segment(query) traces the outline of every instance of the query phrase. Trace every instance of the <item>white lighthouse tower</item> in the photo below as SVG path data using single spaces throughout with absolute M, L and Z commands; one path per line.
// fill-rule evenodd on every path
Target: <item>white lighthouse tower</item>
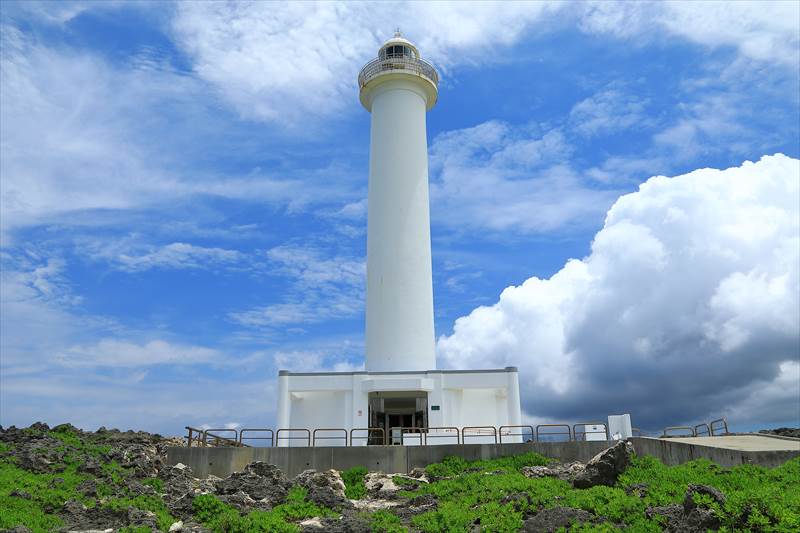
M 426 128 L 426 112 L 436 104 L 438 92 L 438 76 L 434 68 L 420 58 L 417 48 L 397 33 L 379 49 L 378 58 L 367 64 L 359 75 L 360 101 L 371 114 L 371 131 L 368 212 L 366 330 L 366 371 L 422 371 L 435 369 L 435 357 Z
M 287 438 L 276 443 L 280 446 L 303 446 L 310 442 L 315 428 L 328 445 L 407 444 L 451 444 L 460 438 L 450 428 L 473 427 L 467 443 L 492 442 L 493 436 L 481 437 L 475 429 L 519 425 L 521 418 L 518 376 L 516 367 L 484 370 L 436 370 L 429 207 L 426 114 L 437 102 L 439 77 L 434 67 L 420 57 L 417 47 L 397 33 L 380 47 L 377 57 L 365 65 L 358 77 L 361 103 L 371 114 L 368 208 L 366 332 L 365 371 L 348 372 L 279 372 L 277 426 Z M 504 438 L 503 442 L 520 441 L 513 436 Z

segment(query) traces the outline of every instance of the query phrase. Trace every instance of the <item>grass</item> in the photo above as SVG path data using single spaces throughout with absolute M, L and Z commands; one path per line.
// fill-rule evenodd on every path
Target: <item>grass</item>
M 366 488 L 364 479 L 368 471 L 365 467 L 359 466 L 341 472 L 342 479 L 345 484 L 345 494 L 348 499 L 362 499 L 366 494 Z
M 693 461 L 684 465 L 669 467 L 650 457 L 636 458 L 614 487 L 598 486 L 587 489 L 573 489 L 569 483 L 553 478 L 528 479 L 519 472 L 520 467 L 548 463 L 547 459 L 533 453 L 519 456 L 483 461 L 468 462 L 458 458 L 449 458 L 425 469 L 435 480 L 414 490 L 401 493 L 407 497 L 429 493 L 438 499 L 439 507 L 412 518 L 412 525 L 426 532 L 453 531 L 469 531 L 476 526 L 487 532 L 513 532 L 522 528 L 524 514 L 534 514 L 542 509 L 558 506 L 577 508 L 606 519 L 607 523 L 578 526 L 577 530 L 616 531 L 615 523 L 630 532 L 659 532 L 662 528 L 661 517 L 648 518 L 645 511 L 648 507 L 682 503 L 688 485 L 693 483 L 713 486 L 725 493 L 726 501 L 721 507 L 705 495 L 697 498 L 699 504 L 711 509 L 721 521 L 723 532 L 743 531 L 784 532 L 800 530 L 800 457 L 773 470 L 746 464 L 728 469 L 704 460 Z M 625 493 L 625 488 L 640 483 L 648 484 L 647 494 L 643 498 Z
M 169 512 L 163 500 L 160 496 L 150 495 L 139 495 L 132 498 L 126 497 L 113 498 L 103 504 L 103 507 L 107 507 L 116 510 L 127 510 L 131 507 L 152 512 L 156 515 L 158 527 L 162 530 L 167 531 L 172 523 L 176 520 Z
M 367 519 L 373 532 L 376 533 L 408 533 L 408 528 L 403 525 L 399 517 L 386 510 L 378 510 L 371 513 L 367 514 Z
M 195 517 L 215 533 L 259 533 L 263 532 L 288 533 L 294 533 L 299 531 L 299 527 L 292 522 L 308 518 L 317 517 L 336 516 L 333 511 L 316 505 L 306 499 L 307 491 L 303 487 L 295 486 L 289 492 L 286 503 L 279 505 L 268 511 L 253 511 L 243 516 L 233 507 L 208 494 L 197 496 L 193 502 L 193 509 Z
M 722 505 L 706 495 L 695 495 L 695 502 L 716 514 L 723 533 L 738 531 L 767 532 L 800 531 L 800 457 L 772 470 L 747 464 L 725 469 L 703 459 L 670 468 L 651 457 L 635 457 L 614 487 L 598 486 L 587 489 L 575 489 L 567 482 L 553 478 L 526 478 L 520 471 L 521 467 L 546 465 L 551 461 L 535 452 L 516 456 L 470 462 L 453 456 L 425 468 L 432 482 L 419 484 L 399 477 L 394 481 L 403 487 L 399 494 L 402 499 L 431 494 L 438 505 L 409 519 L 400 517 L 389 509 L 360 514 L 375 533 L 402 533 L 412 528 L 427 532 L 466 532 L 474 530 L 502 533 L 519 531 L 525 517 L 556 506 L 582 509 L 604 522 L 572 525 L 570 531 L 616 532 L 620 528 L 633 533 L 661 532 L 664 518 L 646 513 L 649 507 L 682 503 L 689 484 L 714 486 L 726 496 Z M 64 526 L 57 514 L 67 500 L 76 500 L 88 506 L 102 506 L 118 510 L 137 508 L 155 513 L 159 528 L 166 531 L 175 520 L 163 501 L 164 481 L 152 477 L 141 481 L 156 491 L 149 495 L 129 494 L 125 482 L 133 473 L 109 458 L 110 448 L 68 427 L 56 427 L 47 434 L 57 440 L 64 461 L 46 473 L 33 473 L 20 468 L 12 454 L 13 446 L 0 442 L 0 530 L 23 524 L 36 533 L 55 531 Z M 299 532 L 298 523 L 306 518 L 339 516 L 333 511 L 309 502 L 305 488 L 295 486 L 290 490 L 286 502 L 268 511 L 253 511 L 246 514 L 208 494 L 195 497 L 193 506 L 194 518 L 215 533 Z M 98 498 L 86 497 L 76 489 L 91 476 L 77 468 L 88 457 L 100 461 L 104 481 L 96 479 Z M 366 496 L 366 467 L 357 467 L 342 472 L 347 498 L 360 499 Z M 642 497 L 625 490 L 640 483 L 647 486 Z M 125 527 L 123 533 L 144 533 L 145 527 Z M 31 497 L 10 496 L 14 490 Z
M 36 533 L 51 531 L 61 526 L 62 522 L 55 514 L 67 500 L 73 499 L 89 504 L 89 500 L 76 491 L 76 487 L 91 476 L 78 473 L 76 464 L 65 464 L 62 471 L 55 473 L 33 473 L 18 467 L 14 458 L 9 456 L 11 446 L 3 443 L 0 452 L 0 529 L 12 528 L 18 525 L 25 525 Z M 28 494 L 30 499 L 11 495 L 14 491 Z
M 66 426 L 58 426 L 46 434 L 62 443 L 55 449 L 64 454 L 63 462 L 53 465 L 53 472 L 43 473 L 33 473 L 18 467 L 15 460 L 10 454 L 13 446 L 0 442 L 0 529 L 12 528 L 18 525 L 25 525 L 35 533 L 43 533 L 53 531 L 63 526 L 63 521 L 56 514 L 68 500 L 76 500 L 89 507 L 97 505 L 97 501 L 80 493 L 77 489 L 80 484 L 94 477 L 86 473 L 79 472 L 78 467 L 87 456 L 103 460 L 110 450 L 109 446 L 95 444 Z M 111 485 L 97 481 L 97 492 L 99 497 L 109 497 L 121 490 L 123 480 L 131 474 L 115 462 L 104 462 L 101 469 L 111 477 Z M 129 504 L 145 510 L 157 511 L 160 525 L 167 522 L 162 500 L 160 507 L 153 502 L 134 498 Z M 111 499 L 110 506 L 122 507 L 127 501 L 123 498 Z M 26 430 L 33 436 L 43 436 L 42 432 L 35 430 Z M 10 495 L 14 492 L 29 494 L 30 498 Z

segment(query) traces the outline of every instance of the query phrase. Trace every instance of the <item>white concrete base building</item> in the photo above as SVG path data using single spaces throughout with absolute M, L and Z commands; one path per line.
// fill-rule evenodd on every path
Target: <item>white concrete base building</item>
M 455 433 L 431 428 L 451 427 L 504 426 L 521 424 L 518 372 L 514 367 L 486 370 L 436 370 L 428 183 L 426 115 L 438 99 L 438 75 L 433 66 L 421 59 L 416 47 L 397 33 L 379 49 L 378 57 L 366 65 L 359 74 L 360 102 L 371 114 L 371 131 L 367 242 L 366 371 L 339 373 L 279 373 L 277 425 L 285 439 L 278 439 L 278 446 L 305 445 L 304 431 L 289 432 L 285 429 L 316 430 L 325 445 L 345 445 L 341 434 L 344 429 L 354 445 L 382 443 L 377 430 L 369 435 L 359 428 L 381 428 L 390 444 L 455 443 Z M 479 429 L 470 431 L 467 443 L 494 442 L 494 437 L 478 437 Z M 503 442 L 513 442 L 513 437 L 504 437 Z M 400 428 L 430 428 L 421 431 Z
M 371 372 L 295 373 L 281 371 L 279 377 L 279 397 L 278 428 L 345 428 L 350 437 L 350 430 L 360 427 L 362 431 L 353 431 L 353 445 L 367 444 L 369 435 L 376 444 L 379 432 L 366 433 L 365 428 L 382 428 L 389 444 L 400 444 L 399 430 L 404 432 L 403 444 L 420 444 L 419 433 L 411 429 L 395 430 L 391 428 L 428 428 L 520 425 L 521 419 L 518 373 L 515 367 L 493 370 L 432 370 L 424 372 Z M 432 429 L 423 437 L 428 444 L 456 444 L 456 432 Z M 475 429 L 468 432 L 467 443 L 495 442 L 488 430 Z M 344 441 L 335 437 L 336 432 L 318 432 L 318 436 L 327 438 L 325 445 L 344 445 Z M 302 439 L 280 441 L 279 445 L 304 445 Z M 520 437 L 504 436 L 503 442 L 519 442 Z M 300 432 L 282 432 L 287 436 L 302 437 Z

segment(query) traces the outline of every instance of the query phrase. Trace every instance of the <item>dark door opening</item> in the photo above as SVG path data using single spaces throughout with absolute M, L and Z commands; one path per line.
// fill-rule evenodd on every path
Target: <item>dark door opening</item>
M 399 436 L 400 430 L 395 430 L 396 436 L 392 436 L 392 428 L 427 428 L 428 412 L 427 392 L 421 391 L 388 391 L 384 392 L 372 392 L 369 396 L 369 417 L 370 427 L 383 429 L 388 444 L 399 444 Z M 367 444 L 383 444 L 383 435 L 378 432 L 372 432 Z M 418 433 L 422 430 L 413 430 L 405 429 L 405 433 Z

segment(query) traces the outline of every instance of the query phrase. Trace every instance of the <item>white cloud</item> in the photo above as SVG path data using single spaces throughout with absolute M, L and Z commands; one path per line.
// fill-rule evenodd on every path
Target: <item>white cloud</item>
M 559 130 L 551 130 L 543 135 L 496 121 L 490 121 L 471 128 L 446 132 L 434 138 L 430 151 L 432 215 L 435 222 L 441 222 L 458 231 L 481 229 L 527 233 L 541 233 L 580 223 L 597 222 L 618 193 L 606 190 L 593 189 L 584 184 L 576 172 L 566 164 L 572 149 Z
M 162 340 L 154 340 L 140 344 L 116 339 L 103 339 L 92 344 L 72 346 L 57 354 L 54 359 L 58 363 L 68 367 L 134 367 L 139 368 L 148 366 L 165 364 L 180 365 L 189 365 L 202 363 L 221 362 L 223 355 L 215 350 L 202 347 L 170 343 Z
M 665 2 L 661 3 L 597 2 L 582 4 L 559 2 L 471 2 L 468 10 L 459 2 L 309 3 L 254 3 L 240 4 L 201 2 L 180 3 L 172 25 L 176 41 L 192 59 L 197 74 L 218 88 L 221 94 L 242 116 L 308 128 L 310 117 L 327 117 L 358 106 L 355 96 L 357 73 L 396 26 L 408 29 L 408 37 L 417 43 L 424 56 L 430 58 L 446 73 L 457 67 L 490 63 L 504 56 L 497 49 L 517 43 L 532 31 L 545 32 L 558 24 L 575 24 L 584 31 L 646 41 L 663 34 L 711 47 L 736 47 L 742 56 L 762 61 L 796 65 L 798 44 L 798 10 L 795 2 Z
M 349 372 L 363 370 L 364 366 L 363 362 L 359 363 L 353 363 L 348 360 L 341 360 L 342 353 L 331 352 L 331 346 L 326 349 L 318 350 L 303 350 L 281 351 L 276 352 L 273 356 L 275 367 L 279 369 L 300 372 Z M 347 350 L 348 346 L 346 344 L 343 346 L 336 346 L 334 350 Z
M 128 272 L 139 272 L 154 269 L 186 269 L 213 268 L 219 266 L 233 266 L 245 260 L 245 255 L 238 251 L 212 247 L 204 247 L 180 242 L 176 242 L 161 246 L 145 245 L 132 248 L 121 242 L 110 244 L 104 244 L 90 255 L 95 259 L 103 259 L 109 261 L 121 270 Z
M 648 101 L 628 92 L 622 87 L 612 85 L 575 104 L 569 114 L 569 121 L 573 130 L 583 135 L 592 136 L 634 128 L 638 129 L 648 125 L 650 121 L 646 117 Z
M 44 257 L 34 250 L 15 254 L 3 252 L 0 273 L 0 362 L 1 374 L 35 371 L 44 371 L 47 367 L 48 356 L 63 347 L 65 339 L 71 339 L 77 334 L 90 334 L 98 329 L 113 327 L 109 321 L 102 317 L 86 317 L 75 312 L 81 301 L 73 292 L 65 279 L 64 270 L 67 264 L 59 257 Z
M 216 421 L 215 426 L 229 420 L 232 412 L 250 425 L 268 425 L 273 416 L 272 404 L 263 399 L 273 397 L 272 369 L 254 358 L 243 365 L 227 351 L 158 338 L 169 334 L 132 331 L 105 317 L 87 314 L 65 279 L 66 263 L 58 258 L 46 257 L 35 251 L 2 254 L 3 267 L 0 271 L 0 416 L 3 425 L 27 425 L 38 419 L 53 424 L 67 422 L 92 430 L 100 426 L 142 429 L 177 435 L 185 425 L 198 425 L 202 419 Z M 254 374 L 267 377 L 254 381 Z
M 207 169 L 196 170 L 191 161 L 194 153 L 181 144 L 189 132 L 180 129 L 190 127 L 193 143 L 200 143 L 211 128 L 205 84 L 177 71 L 150 53 L 134 57 L 128 65 L 111 65 L 98 55 L 61 48 L 47 48 L 12 26 L 3 25 L 0 88 L 0 137 L 2 141 L 0 211 L 3 244 L 8 246 L 15 228 L 46 223 L 76 223 L 76 213 L 162 208 L 160 215 L 175 203 L 203 196 L 208 196 L 283 205 L 296 210 L 317 198 L 348 196 L 322 184 L 310 187 L 301 180 L 277 178 L 256 169 L 244 176 L 210 175 Z
M 678 37 L 709 47 L 734 47 L 743 56 L 762 61 L 782 63 L 787 66 L 797 67 L 800 44 L 800 6 L 797 2 L 765 1 L 718 2 L 714 1 L 623 2 L 594 1 L 582 5 L 579 24 L 584 31 L 608 34 L 618 37 L 653 38 L 665 32 L 671 36 Z
M 445 2 L 375 3 L 290 2 L 281 4 L 260 2 L 241 4 L 202 2 L 179 3 L 173 26 L 176 41 L 192 59 L 198 75 L 213 84 L 242 116 L 309 128 L 309 117 L 324 117 L 358 106 L 356 79 L 360 68 L 377 54 L 377 49 L 398 25 L 409 30 L 409 37 L 416 40 L 423 54 L 446 68 L 452 65 L 477 62 L 488 56 L 495 45 L 513 43 L 528 25 L 550 10 L 550 3 L 471 3 L 469 8 Z
M 319 249 L 306 246 L 285 245 L 270 249 L 266 254 L 273 274 L 285 276 L 291 280 L 290 290 L 286 301 L 230 313 L 229 317 L 235 322 L 251 328 L 269 328 L 283 325 L 316 323 L 326 320 L 352 317 L 363 309 L 364 294 L 365 266 L 363 260 L 345 256 L 329 256 Z
M 36 420 L 43 420 L 51 425 L 66 422 L 92 431 L 100 427 L 154 431 L 167 435 L 185 435 L 184 426 L 198 427 L 204 423 L 214 427 L 224 427 L 234 412 L 243 427 L 270 427 L 274 418 L 274 403 L 266 400 L 275 396 L 273 378 L 255 379 L 250 376 L 230 376 L 211 378 L 194 375 L 187 379 L 154 380 L 150 379 L 134 383 L 123 379 L 100 379 L 96 376 L 75 372 L 66 375 L 51 372 L 10 379 L 3 377 L 3 386 L 0 390 L 0 418 L 5 426 L 12 424 L 27 425 Z
M 800 358 L 800 161 L 779 154 L 724 170 L 702 169 L 676 178 L 652 177 L 637 192 L 623 196 L 609 209 L 604 227 L 595 237 L 589 257 L 571 261 L 550 279 L 531 278 L 521 285 L 507 288 L 493 306 L 481 307 L 456 321 L 453 334 L 438 339 L 439 360 L 449 367 L 469 368 L 519 366 L 526 412 L 533 417 L 573 419 L 632 411 L 637 424 L 652 428 L 729 412 L 734 422 L 758 422 L 748 418 L 764 406 L 748 404 L 766 396 L 753 395 L 755 383 L 777 384 Z M 785 410 L 774 415 L 789 420 L 795 412 Z

